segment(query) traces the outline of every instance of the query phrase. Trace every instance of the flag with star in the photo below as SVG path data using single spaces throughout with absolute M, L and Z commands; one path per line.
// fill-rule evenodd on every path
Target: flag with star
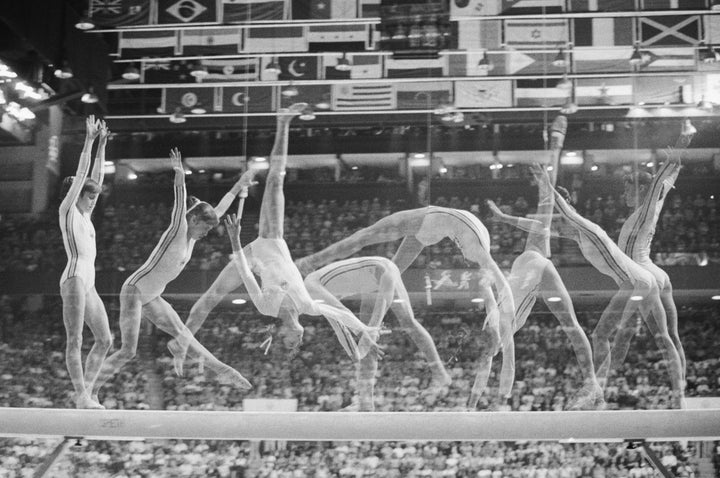
M 508 107 L 512 106 L 512 82 L 509 80 L 460 80 L 455 82 L 455 105 L 459 107 Z
M 349 71 L 337 71 L 336 66 L 342 55 L 337 53 L 329 53 L 322 56 L 322 69 L 324 72 L 324 78 L 329 79 L 341 79 L 378 78 L 382 78 L 382 66 L 381 57 L 376 54 L 369 55 L 361 54 L 348 54 L 347 57 L 351 65 Z
M 292 8 L 292 19 L 353 19 L 357 18 L 357 4 L 356 0 L 293 0 L 291 4 Z
M 157 24 L 178 24 L 201 23 L 214 23 L 218 22 L 218 12 L 216 0 L 157 0 L 158 16 Z
M 240 22 L 245 23 L 254 21 L 271 20 L 280 20 L 289 18 L 289 0 L 222 0 L 222 23 L 231 23 Z
M 242 35 L 241 27 L 230 27 L 229 28 L 192 30 L 188 29 L 180 30 L 181 39 L 180 40 L 183 55 L 224 55 L 237 54 L 240 50 Z
M 308 27 L 308 43 L 309 51 L 363 51 L 368 47 L 369 37 L 369 26 L 365 24 L 350 24 L 346 25 L 312 25 Z
M 267 112 L 275 110 L 275 87 L 269 86 L 232 86 L 234 87 L 220 87 L 221 111 L 227 113 L 260 112 Z
M 519 19 L 509 19 L 504 22 L 505 43 L 508 47 L 517 49 L 528 48 L 557 48 L 567 45 L 569 40 L 568 23 L 567 19 L 557 19 L 547 20 L 535 19 L 531 20 Z
M 196 79 L 190 75 L 190 62 L 183 60 L 179 61 L 141 61 L 141 83 L 153 84 L 154 83 L 185 83 L 196 82 Z
M 150 2 L 143 0 L 91 0 L 88 11 L 88 16 L 92 19 L 93 23 L 100 27 L 119 27 L 145 25 L 150 24 Z
M 617 105 L 632 104 L 633 100 L 633 79 L 630 77 L 617 77 L 615 78 L 581 78 L 576 80 L 575 87 L 575 100 L 578 105 Z
M 278 75 L 278 80 L 313 80 L 318 78 L 318 56 L 311 56 L 289 57 L 284 56 L 277 59 L 281 71 Z

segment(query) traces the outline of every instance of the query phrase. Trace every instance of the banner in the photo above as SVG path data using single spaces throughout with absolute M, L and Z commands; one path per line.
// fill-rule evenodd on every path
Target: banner
M 118 47 L 120 56 L 125 58 L 132 57 L 146 57 L 173 56 L 179 53 L 178 31 L 121 31 L 119 34 Z
M 242 39 L 241 35 L 242 31 L 239 27 L 231 27 L 229 28 L 192 30 L 188 29 L 180 30 L 181 37 L 180 41 L 183 55 L 230 55 L 239 53 Z
M 288 7 L 287 0 L 222 0 L 222 23 L 233 23 L 237 22 L 248 23 L 255 21 L 288 19 Z
M 182 24 L 195 23 L 218 23 L 217 0 L 157 0 L 158 4 L 158 24 L 174 24 L 178 23 Z
M 609 18 L 579 18 L 573 19 L 574 44 L 576 47 L 591 46 L 613 46 L 634 45 L 633 28 L 634 19 L 625 17 Z
M 332 84 L 332 106 L 334 110 L 370 110 L 368 111 L 396 109 L 396 100 L 395 85 L 391 84 L 380 85 L 374 84 L 343 84 Z
M 362 18 L 372 18 L 380 16 L 380 0 L 359 0 L 359 16 Z
M 246 31 L 246 36 L 243 51 L 252 52 L 304 52 L 308 50 L 306 34 L 306 28 L 302 26 L 280 26 L 278 27 L 248 28 Z
M 88 15 L 96 26 L 101 27 L 120 27 L 146 25 L 150 24 L 150 3 L 146 0 L 91 0 L 88 11 Z
M 631 72 L 634 69 L 628 61 L 633 52 L 633 48 L 629 47 L 607 48 L 598 48 L 576 47 L 572 53 L 575 73 Z
M 620 77 L 618 78 L 582 78 L 575 80 L 575 102 L 579 105 L 612 105 L 633 104 L 633 78 L 629 77 Z
M 275 91 L 274 87 L 268 86 L 249 86 L 247 87 L 239 86 L 237 87 L 224 87 L 220 88 L 221 110 L 226 113 L 259 112 L 275 111 Z
M 322 71 L 324 71 L 324 78 L 329 79 L 347 79 L 370 78 L 382 78 L 383 74 L 382 63 L 380 55 L 374 54 L 370 55 L 360 54 L 348 54 L 347 57 L 351 65 L 350 71 L 339 71 L 335 68 L 342 55 L 335 53 L 329 53 L 322 56 Z
M 488 107 L 492 108 L 497 107 L 508 107 L 512 106 L 512 85 L 510 80 L 459 80 L 455 82 L 455 105 L 459 107 L 480 108 Z
M 217 111 L 215 99 L 216 88 L 198 87 L 189 87 L 185 88 L 163 88 L 162 105 L 163 110 L 167 113 L 173 113 L 178 107 L 185 112 L 189 112 L 192 108 L 200 106 L 204 108 L 208 111 Z
M 433 109 L 441 105 L 452 103 L 452 94 L 453 86 L 451 81 L 438 81 L 434 82 L 400 83 L 395 85 L 397 94 L 397 109 Z
M 288 106 L 293 103 L 303 102 L 313 106 L 314 107 L 321 103 L 327 104 L 326 109 L 331 103 L 331 85 L 297 85 L 298 95 L 291 98 L 283 98 L 284 105 L 280 106 Z
M 505 34 L 505 43 L 508 47 L 515 48 L 556 48 L 566 46 L 569 40 L 568 31 L 568 22 L 564 19 L 542 20 L 538 19 L 530 20 L 519 20 L 511 19 L 504 22 Z

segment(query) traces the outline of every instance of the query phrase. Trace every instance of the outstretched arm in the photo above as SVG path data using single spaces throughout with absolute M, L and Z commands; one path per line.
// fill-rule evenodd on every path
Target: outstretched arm
M 174 183 L 174 206 L 173 204 L 171 227 L 184 219 L 186 212 L 186 206 L 187 194 L 185 184 L 185 172 L 182 164 L 181 155 L 178 149 L 175 148 L 171 150 L 170 155 L 171 164 L 175 172 Z
M 241 203 L 238 208 L 238 216 L 242 217 L 242 206 L 247 195 L 249 187 L 250 187 L 258 183 L 253 180 L 254 172 L 251 174 L 247 171 L 238 179 L 229 192 L 225 194 L 221 200 L 214 209 L 219 219 L 221 217 L 226 213 L 236 196 L 240 196 Z
M 492 214 L 494 219 L 504 223 L 509 224 L 524 231 L 537 234 L 550 234 L 550 231 L 544 226 L 542 222 L 534 219 L 525 218 L 509 215 L 502 212 L 493 201 L 489 200 L 488 199 L 487 204 Z
M 81 153 L 76 173 L 72 184 L 67 194 L 60 205 L 60 211 L 66 211 L 75 205 L 85 183 L 87 176 L 90 163 L 92 147 L 93 142 L 100 132 L 100 127 L 99 122 L 96 122 L 94 115 L 90 115 L 86 120 L 86 135 L 83 149 Z

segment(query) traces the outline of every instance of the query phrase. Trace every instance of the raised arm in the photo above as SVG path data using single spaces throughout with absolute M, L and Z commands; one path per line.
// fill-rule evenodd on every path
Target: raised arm
M 489 200 L 488 199 L 487 204 L 495 220 L 508 224 L 527 232 L 538 234 L 550 234 L 549 229 L 540 221 L 533 219 L 514 216 L 509 215 L 502 212 L 493 201 Z
M 99 132 L 99 124 L 95 119 L 94 115 L 90 115 L 86 120 L 86 135 L 84 145 L 80 157 L 77 170 L 73 182 L 60 206 L 60 211 L 66 211 L 75 205 L 80 194 L 84 186 L 87 176 L 91 157 L 92 145 Z
M 256 172 L 248 170 L 238 179 L 229 192 L 225 194 L 221 200 L 214 209 L 218 217 L 221 218 L 226 213 L 236 196 L 240 195 L 240 201 L 244 203 L 244 200 L 247 196 L 248 188 L 258 183 L 252 179 Z M 239 205 L 238 216 L 242 218 L 242 210 Z
M 225 220 L 225 225 L 231 244 L 233 251 L 232 259 L 239 274 L 256 308 L 262 313 L 267 310 L 268 301 L 251 270 L 240 243 L 240 220 L 235 214 L 229 214 Z
M 104 179 L 105 150 L 110 132 L 107 127 L 105 121 L 101 120 L 99 122 L 99 137 L 97 150 L 90 177 L 101 187 Z
M 173 224 L 184 219 L 186 212 L 186 205 L 187 195 L 185 183 L 185 171 L 182 164 L 181 154 L 177 148 L 171 149 L 170 156 L 171 164 L 175 173 L 174 182 L 174 203 L 172 213 L 172 224 Z

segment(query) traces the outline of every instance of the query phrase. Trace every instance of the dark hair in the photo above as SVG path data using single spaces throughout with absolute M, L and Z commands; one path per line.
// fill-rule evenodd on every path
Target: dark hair
M 219 219 L 213 207 L 206 202 L 200 200 L 196 197 L 192 196 L 188 196 L 186 203 L 186 209 L 187 211 L 186 215 L 188 219 L 191 217 L 195 217 L 204 222 L 211 224 L 215 227 L 219 224 Z
M 635 184 L 636 180 L 639 185 L 649 185 L 652 181 L 652 176 L 650 173 L 643 171 L 638 171 L 625 175 L 624 179 L 625 183 Z
M 101 187 L 94 179 L 87 178 L 83 187 L 81 191 L 80 196 L 89 193 L 93 193 L 97 194 L 101 192 Z M 75 176 L 69 176 L 64 178 L 61 186 L 60 197 L 61 202 L 66 196 L 75 179 Z
M 555 188 L 565 201 L 570 204 L 571 202 L 571 195 L 567 189 L 562 186 L 556 186 L 556 188 Z

